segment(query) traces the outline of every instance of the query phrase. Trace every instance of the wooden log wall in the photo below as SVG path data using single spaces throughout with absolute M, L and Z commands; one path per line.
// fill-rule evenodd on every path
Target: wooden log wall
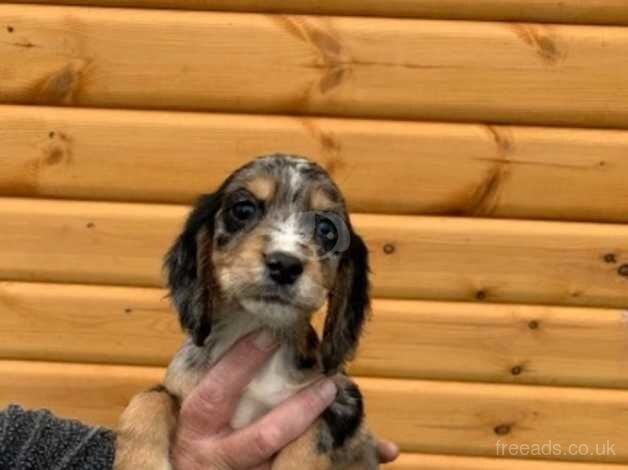
M 347 195 L 355 224 L 367 241 L 373 261 L 374 315 L 351 371 L 366 394 L 368 418 L 379 435 L 398 441 L 404 453 L 392 470 L 628 470 L 628 3 L 624 0 L 255 0 L 16 0 L 0 5 L 0 408 L 13 401 L 29 407 L 49 407 L 58 414 L 112 427 L 131 395 L 158 382 L 182 336 L 162 290 L 161 256 L 177 232 L 194 197 L 213 188 L 236 167 L 255 156 L 278 151 L 308 155 L 328 169 Z M 550 444 L 552 450 L 535 453 L 530 449 Z

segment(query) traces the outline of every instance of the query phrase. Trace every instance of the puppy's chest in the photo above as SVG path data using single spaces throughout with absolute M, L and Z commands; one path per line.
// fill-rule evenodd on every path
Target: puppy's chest
M 287 346 L 281 346 L 259 371 L 244 391 L 230 424 L 235 429 L 243 427 L 254 421 L 311 383 L 319 375 L 314 373 L 304 374 L 297 369 L 294 362 L 294 352 Z M 184 398 L 196 387 L 211 366 L 233 342 L 225 342 L 221 341 L 209 351 L 205 351 L 188 343 L 182 347 L 169 366 L 165 381 L 165 385 L 173 392 Z
M 247 387 L 240 401 L 230 424 L 235 429 L 243 427 L 249 424 L 296 393 L 308 384 L 295 370 L 294 363 L 290 359 L 290 352 L 284 348 L 280 348 L 259 372 L 253 380 Z

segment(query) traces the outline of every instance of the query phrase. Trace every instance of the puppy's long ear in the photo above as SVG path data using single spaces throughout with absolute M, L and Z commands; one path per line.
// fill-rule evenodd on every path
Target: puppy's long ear
M 167 271 L 167 282 L 173 303 L 177 310 L 182 328 L 192 337 L 196 345 L 202 346 L 211 329 L 211 319 L 215 298 L 218 294 L 213 274 L 213 268 L 211 257 L 215 220 L 215 216 L 220 207 L 223 193 L 219 191 L 214 194 L 204 195 L 200 197 L 185 224 L 184 229 L 166 255 L 163 268 Z
M 351 238 L 349 248 L 342 255 L 339 266 L 335 284 L 330 292 L 328 302 L 328 310 L 325 323 L 321 347 L 323 364 L 325 372 L 331 373 L 337 371 L 352 355 L 357 347 L 363 324 L 370 307 L 368 272 L 368 250 L 363 240 L 350 228 Z

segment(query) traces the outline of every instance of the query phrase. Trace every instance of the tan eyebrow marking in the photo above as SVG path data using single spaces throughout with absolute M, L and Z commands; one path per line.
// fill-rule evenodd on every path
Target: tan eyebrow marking
M 267 201 L 272 198 L 275 192 L 276 184 L 272 178 L 268 176 L 261 176 L 250 180 L 245 183 L 245 187 L 257 198 L 261 200 Z
M 329 210 L 336 209 L 341 205 L 330 196 L 329 191 L 321 187 L 318 187 L 312 191 L 310 198 L 310 206 L 312 210 L 317 210 L 324 211 Z

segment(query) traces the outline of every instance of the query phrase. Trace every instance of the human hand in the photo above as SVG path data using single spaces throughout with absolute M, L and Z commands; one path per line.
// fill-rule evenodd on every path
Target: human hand
M 243 391 L 264 363 L 272 356 L 277 346 L 269 332 L 262 331 L 238 341 L 210 370 L 198 386 L 182 403 L 177 432 L 171 454 L 171 459 L 176 470 L 205 470 L 209 469 L 232 470 L 252 469 L 257 470 L 267 470 L 271 468 L 272 457 L 288 444 L 305 432 L 318 417 L 333 401 L 337 391 L 334 383 L 328 379 L 324 379 L 301 391 L 249 426 L 238 430 L 232 430 L 229 424 Z M 379 441 L 377 446 L 381 461 L 386 462 L 394 460 L 399 453 L 393 443 Z

